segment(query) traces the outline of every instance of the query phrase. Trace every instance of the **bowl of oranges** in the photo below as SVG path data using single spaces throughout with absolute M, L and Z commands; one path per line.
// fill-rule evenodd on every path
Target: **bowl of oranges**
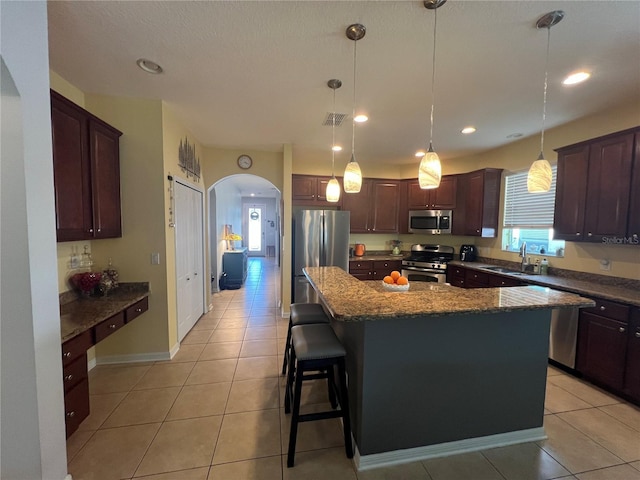
M 397 271 L 392 271 L 389 276 L 384 276 L 382 284 L 384 289 L 388 291 L 397 292 L 403 292 L 409 290 L 409 283 L 407 278 L 403 276 Z

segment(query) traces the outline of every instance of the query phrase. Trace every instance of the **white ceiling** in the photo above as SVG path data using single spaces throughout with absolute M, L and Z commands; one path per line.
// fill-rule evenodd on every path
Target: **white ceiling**
M 336 92 L 337 112 L 350 114 L 343 126 L 336 129 L 337 141 L 346 148 L 336 161 L 345 164 L 351 148 L 351 115 L 353 88 L 353 42 L 344 36 L 347 25 L 358 22 L 366 25 L 367 35 L 357 43 L 357 105 L 371 119 L 356 128 L 356 157 L 362 162 L 415 163 L 414 152 L 428 145 L 434 11 L 425 9 L 421 0 L 411 1 L 103 1 L 49 2 L 50 68 L 87 93 L 164 99 L 203 145 L 225 148 L 281 151 L 284 143 L 292 143 L 295 161 L 328 161 L 332 129 L 321 124 L 332 109 L 332 92 L 325 83 L 332 78 L 342 79 L 344 85 Z M 438 10 L 437 63 L 435 90 L 434 148 L 446 160 L 507 144 L 512 134 L 533 135 L 540 131 L 547 31 L 534 28 L 538 18 L 551 10 L 564 9 L 566 18 L 551 30 L 547 129 L 625 102 L 640 100 L 640 1 L 458 1 L 450 0 Z M 564 75 L 583 67 L 593 72 L 591 81 L 569 88 L 559 84 Z M 164 67 L 164 74 L 153 76 L 135 66 L 139 57 L 149 58 Z M 459 130 L 467 125 L 477 126 L 477 134 L 463 137 Z

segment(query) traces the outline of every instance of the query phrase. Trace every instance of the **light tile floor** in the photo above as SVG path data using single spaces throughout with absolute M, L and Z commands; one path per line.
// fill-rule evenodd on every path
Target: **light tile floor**
M 143 478 L 149 480 L 290 480 L 298 479 L 363 480 L 526 480 L 531 479 L 640 480 L 640 409 L 550 366 L 548 372 L 545 425 L 548 440 L 494 449 L 356 473 L 351 461 L 345 457 L 339 419 L 300 424 L 295 468 L 286 468 L 289 416 L 283 413 L 284 380 L 280 373 L 287 323 L 276 310 L 277 271 L 272 258 L 251 258 L 247 282 L 242 289 L 223 291 L 213 297 L 213 310 L 203 316 L 185 338 L 177 355 L 170 362 L 96 367 L 90 373 L 91 414 L 67 443 L 69 471 L 75 480 Z M 305 385 L 302 397 L 308 411 L 319 409 L 327 397 L 323 383 Z

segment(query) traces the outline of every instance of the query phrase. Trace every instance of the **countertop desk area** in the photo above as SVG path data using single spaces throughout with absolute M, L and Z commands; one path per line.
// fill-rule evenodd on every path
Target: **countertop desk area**
M 408 292 L 386 292 L 379 281 L 359 281 L 338 267 L 310 267 L 303 270 L 332 318 L 332 325 L 347 351 L 347 363 L 349 398 L 356 449 L 355 462 L 360 470 L 421 459 L 544 439 L 543 419 L 551 310 L 555 308 L 585 307 L 594 305 L 593 301 L 576 295 L 536 286 L 468 290 L 446 285 L 412 283 Z

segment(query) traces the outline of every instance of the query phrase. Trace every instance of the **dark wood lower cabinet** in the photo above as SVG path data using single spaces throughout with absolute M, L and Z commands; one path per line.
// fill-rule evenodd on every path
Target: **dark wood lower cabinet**
M 624 370 L 627 346 L 627 323 L 607 318 L 588 312 L 581 312 L 579 322 L 577 370 L 587 377 L 612 388 L 621 391 L 624 384 Z
M 74 432 L 76 431 L 80 424 L 89 414 L 90 409 L 89 402 L 89 393 L 88 378 L 84 378 L 83 380 L 65 395 L 65 414 L 66 434 L 67 438 Z M 85 371 L 86 369 L 86 356 L 85 358 Z
M 70 339 L 62 344 L 63 382 L 64 394 L 66 434 L 67 438 L 77 430 L 80 424 L 90 413 L 87 362 L 86 352 L 91 347 L 113 333 L 138 316 L 148 310 L 148 297 L 144 297 L 121 311 Z
M 402 268 L 402 260 L 351 260 L 349 263 L 349 273 L 360 280 L 381 280 L 395 270 L 400 272 Z
M 625 369 L 625 381 L 624 392 L 633 398 L 640 402 L 640 307 L 633 308 L 629 324 L 629 330 L 627 346 L 627 353 Z

